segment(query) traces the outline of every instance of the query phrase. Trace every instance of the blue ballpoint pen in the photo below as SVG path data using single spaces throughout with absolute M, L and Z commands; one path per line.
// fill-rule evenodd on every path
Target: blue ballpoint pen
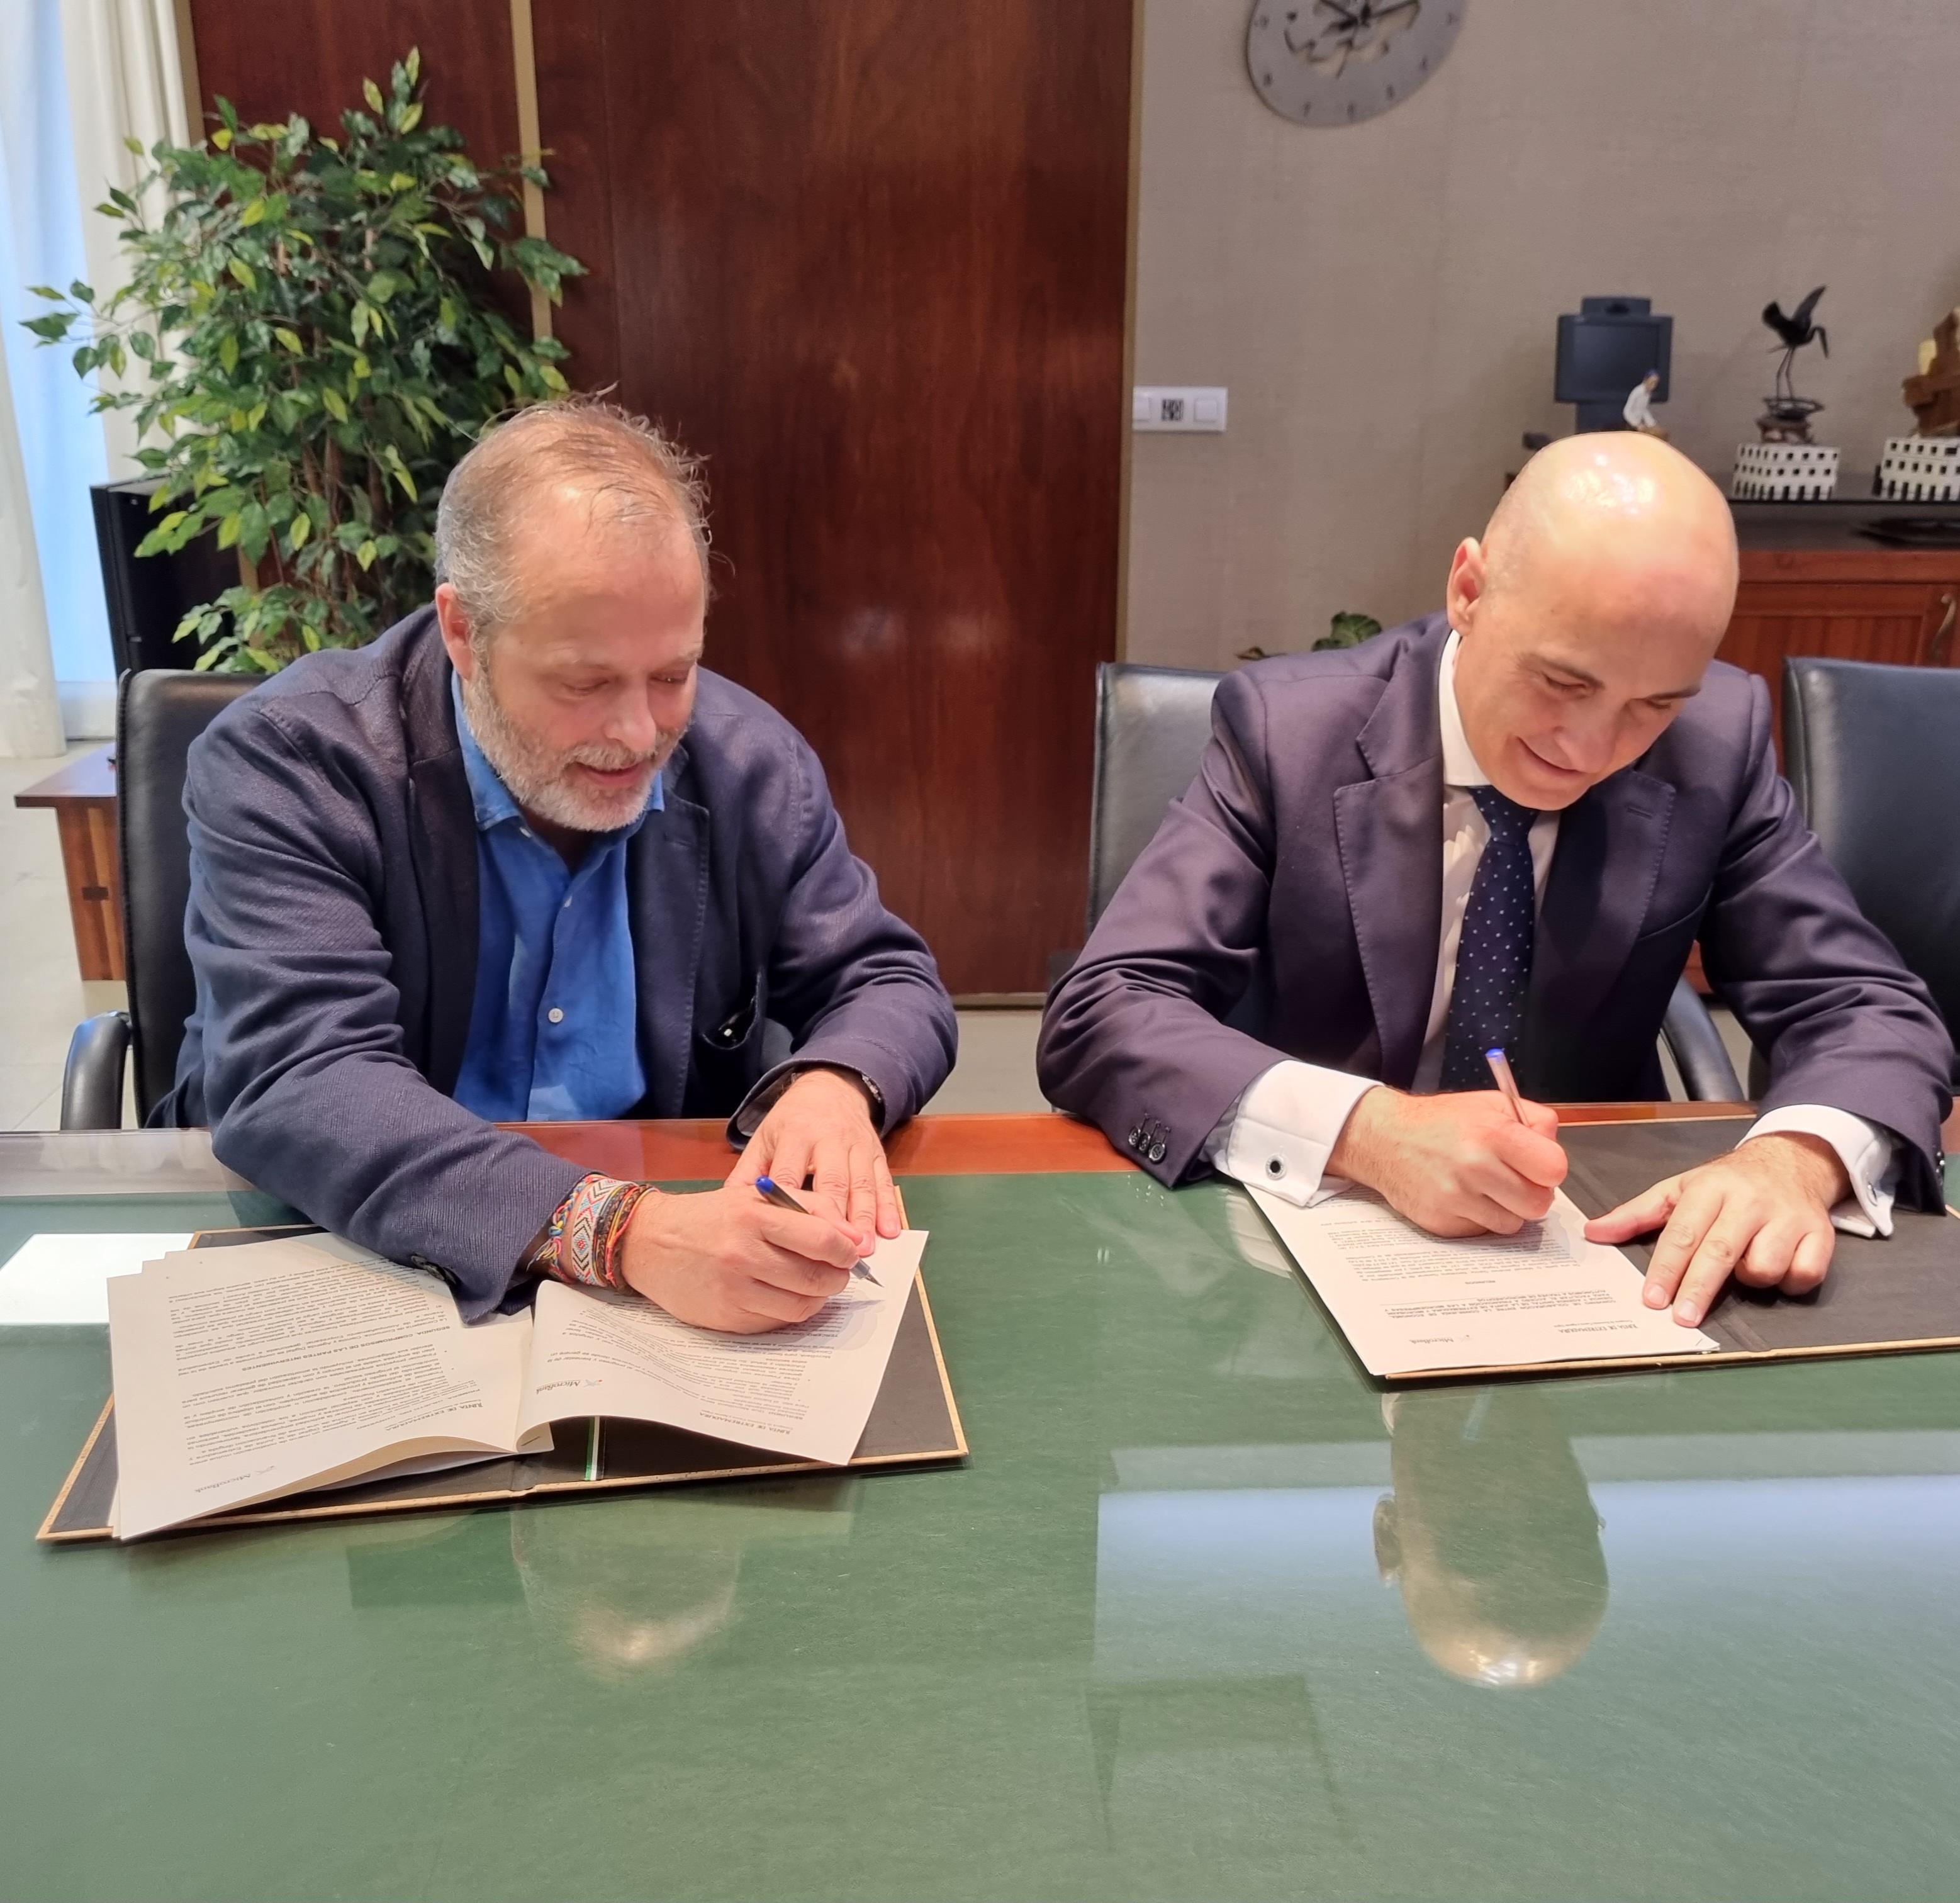
M 755 1186 L 765 1199 L 778 1207 L 799 1213 L 812 1214 L 788 1192 L 765 1176 L 756 1179 Z M 854 1264 L 851 1271 L 852 1277 L 870 1281 L 876 1286 L 882 1287 L 864 1262 L 861 1259 Z

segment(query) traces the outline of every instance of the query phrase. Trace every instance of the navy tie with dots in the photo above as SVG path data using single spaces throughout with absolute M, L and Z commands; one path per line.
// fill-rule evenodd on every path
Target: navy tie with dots
M 1446 1022 L 1445 1054 L 1439 1087 L 1445 1091 L 1491 1089 L 1494 1082 L 1485 1053 L 1500 1046 L 1516 1058 L 1529 985 L 1535 918 L 1535 883 L 1529 835 L 1537 815 L 1487 784 L 1470 791 L 1491 831 L 1472 883 L 1458 950 L 1454 987 Z

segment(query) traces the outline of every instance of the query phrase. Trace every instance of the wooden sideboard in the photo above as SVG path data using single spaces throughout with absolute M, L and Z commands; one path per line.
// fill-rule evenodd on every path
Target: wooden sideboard
M 113 748 L 107 746 L 69 762 L 49 776 L 15 795 L 17 807 L 51 809 L 56 813 L 80 974 L 84 981 L 125 979 Z
M 1741 552 L 1740 587 L 1731 624 L 1719 651 L 1720 658 L 1763 675 L 1770 686 L 1780 753 L 1782 663 L 1787 656 L 1818 656 L 1906 665 L 1951 666 L 1960 661 L 1960 549 L 1894 546 L 1859 533 L 1860 525 L 1889 517 L 1950 517 L 1960 523 L 1960 506 L 1879 503 L 1869 501 L 1807 504 L 1736 504 L 1735 512 Z

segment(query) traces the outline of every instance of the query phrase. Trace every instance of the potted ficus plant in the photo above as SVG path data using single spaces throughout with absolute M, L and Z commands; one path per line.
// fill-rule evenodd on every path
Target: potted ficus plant
M 540 238 L 520 234 L 523 185 L 547 182 L 535 164 L 479 167 L 453 129 L 424 125 L 418 53 L 392 69 L 388 92 L 364 81 L 367 110 L 344 112 L 340 138 L 317 135 L 304 119 L 244 126 L 224 99 L 204 144 L 151 148 L 152 171 L 132 193 L 113 189 L 100 211 L 119 220 L 132 268 L 127 285 L 100 301 L 87 285 L 35 290 L 53 307 L 27 326 L 49 345 L 76 338 L 75 370 L 115 373 L 95 406 L 135 410 L 158 519 L 138 552 L 176 550 L 206 533 L 242 555 L 240 584 L 186 613 L 178 632 L 199 639 L 199 667 L 271 673 L 308 650 L 362 644 L 430 595 L 434 510 L 444 478 L 484 425 L 504 411 L 565 390 L 563 345 L 526 334 L 498 301 L 495 274 L 505 272 L 557 301 L 562 280 L 583 267 Z M 161 215 L 145 216 L 154 189 Z

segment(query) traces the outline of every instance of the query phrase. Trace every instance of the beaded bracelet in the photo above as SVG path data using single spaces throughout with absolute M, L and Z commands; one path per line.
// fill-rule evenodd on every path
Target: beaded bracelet
M 573 1285 L 628 1290 L 619 1249 L 634 1211 L 649 1186 L 593 1173 L 583 1178 L 554 1211 L 542 1235 L 520 1266 L 524 1271 L 545 1274 Z

